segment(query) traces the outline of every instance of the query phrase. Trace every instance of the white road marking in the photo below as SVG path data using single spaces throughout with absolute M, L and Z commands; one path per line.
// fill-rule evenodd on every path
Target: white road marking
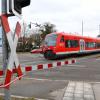
M 22 97 L 24 96 L 11 95 L 11 97 L 22 99 L 26 99 L 33 98 L 31 97 L 24 97 L 26 96 Z M 35 99 L 36 100 L 49 100 L 47 99 L 42 99 L 32 97 Z M 0 93 L 0 96 L 4 96 L 4 93 Z
M 67 65 L 70 66 L 75 67 L 73 66 L 78 67 L 87 67 L 84 65 L 75 65 L 71 64 L 73 65 Z
M 57 80 L 47 79 L 35 78 L 26 78 L 28 77 L 22 79 L 30 80 L 43 81 L 58 81 L 69 82 L 69 80 Z
M 23 99 L 28 99 L 29 97 L 18 96 L 16 95 L 11 95 L 11 97 Z M 4 96 L 4 93 L 0 93 L 1 96 Z
M 100 60 L 100 58 L 99 58 L 95 60 Z

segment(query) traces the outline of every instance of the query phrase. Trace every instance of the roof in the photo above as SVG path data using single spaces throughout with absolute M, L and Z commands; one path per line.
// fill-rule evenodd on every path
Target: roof
M 87 36 L 83 36 L 79 34 L 74 33 L 76 34 L 62 32 L 56 32 L 54 33 L 50 33 L 53 34 L 60 34 L 64 35 L 73 36 L 74 37 L 75 36 L 76 37 L 89 39 L 93 39 L 100 40 L 100 38 L 96 37 L 98 38 L 95 38 Z

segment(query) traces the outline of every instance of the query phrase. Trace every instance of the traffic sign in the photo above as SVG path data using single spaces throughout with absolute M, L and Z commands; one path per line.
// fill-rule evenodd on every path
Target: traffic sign
M 17 73 L 17 74 L 19 77 L 22 76 L 21 66 L 20 66 L 18 58 L 16 53 L 16 49 L 18 41 L 18 39 L 21 33 L 21 24 L 20 26 L 19 22 L 17 22 L 15 32 L 13 37 L 12 35 L 12 31 L 10 29 L 8 21 L 8 17 L 6 15 L 2 15 L 1 19 L 2 17 L 2 22 L 4 30 L 6 34 L 7 38 L 10 48 L 11 51 L 10 54 L 8 61 L 6 73 L 5 78 L 5 84 L 4 82 L 5 85 L 9 83 L 10 83 L 12 74 L 13 74 L 13 69 L 14 65 Z M 8 88 L 8 90 L 10 85 L 9 85 L 5 87 Z

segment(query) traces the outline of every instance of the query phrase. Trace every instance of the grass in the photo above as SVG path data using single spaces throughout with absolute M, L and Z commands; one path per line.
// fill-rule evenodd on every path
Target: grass
M 33 98 L 26 98 L 28 99 L 20 98 L 16 98 L 12 97 L 11 100 L 36 100 Z M 0 96 L 0 100 L 4 100 L 2 96 Z
M 0 100 L 3 100 L 2 96 L 1 98 L 0 96 Z

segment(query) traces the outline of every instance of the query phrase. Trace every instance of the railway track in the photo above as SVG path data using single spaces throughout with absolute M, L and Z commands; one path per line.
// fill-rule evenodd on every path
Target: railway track
M 78 55 L 69 55 L 69 56 L 62 59 L 52 60 L 48 60 L 43 57 L 43 55 L 39 54 L 35 54 L 25 53 L 23 54 L 18 54 L 18 56 L 20 63 L 22 66 L 29 65 L 33 65 L 47 63 L 48 62 L 49 63 L 57 61 L 62 61 L 66 59 L 70 59 L 74 58 L 78 59 L 83 58 L 100 58 L 100 54 L 98 53 L 99 54 L 95 54 L 81 55 L 76 56 Z M 2 59 L 0 59 L 0 69 L 2 69 Z

